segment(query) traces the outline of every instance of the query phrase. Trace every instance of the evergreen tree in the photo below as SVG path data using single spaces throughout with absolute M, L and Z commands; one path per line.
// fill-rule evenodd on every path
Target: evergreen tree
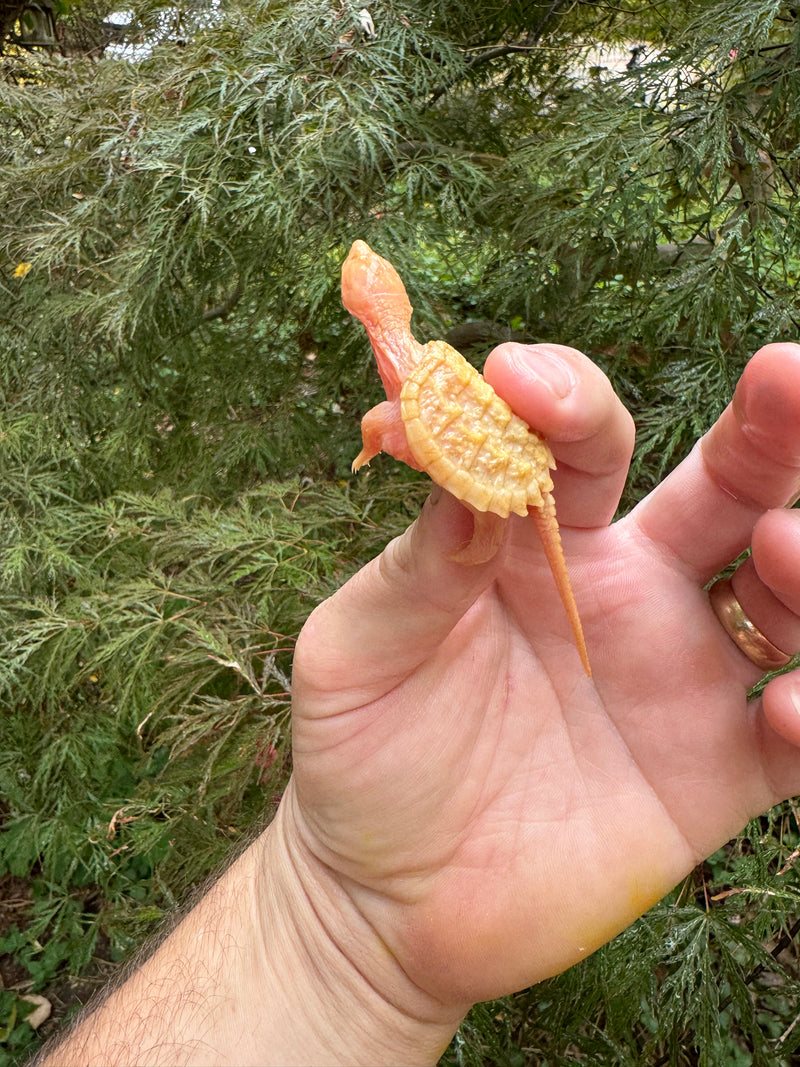
M 465 4 L 442 0 L 377 0 L 368 10 L 341 0 L 238 0 L 179 9 L 137 0 L 127 23 L 91 50 L 17 49 L 7 30 L 0 83 L 0 577 L 0 699 L 3 710 L 1 878 L 24 879 L 32 898 L 23 921 L 0 934 L 35 990 L 63 997 L 63 974 L 83 972 L 97 946 L 117 958 L 248 829 L 287 774 L 288 683 L 292 641 L 310 608 L 412 517 L 426 486 L 388 462 L 351 484 L 347 464 L 358 449 L 358 417 L 380 396 L 369 351 L 339 303 L 338 269 L 352 239 L 362 237 L 396 264 L 409 287 L 420 337 L 445 336 L 477 362 L 503 337 L 571 343 L 602 364 L 636 415 L 640 436 L 626 504 L 649 489 L 721 411 L 749 354 L 764 342 L 798 335 L 797 282 L 800 5 L 774 0 L 538 0 Z M 797 820 L 790 806 L 756 824 L 625 935 L 559 980 L 474 1012 L 447 1055 L 455 1063 L 783 1064 L 800 1042 L 796 1003 Z M 11 1048 L 30 1041 L 16 996 L 0 992 Z M 99 23 L 113 8 L 75 3 L 60 24 Z

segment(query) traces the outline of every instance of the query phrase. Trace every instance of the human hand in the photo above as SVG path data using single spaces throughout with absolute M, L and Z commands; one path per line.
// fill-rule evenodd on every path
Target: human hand
M 753 541 L 753 560 L 738 571 L 736 591 L 750 617 L 780 648 L 800 648 L 800 531 L 796 513 L 781 510 L 800 490 L 800 345 L 770 345 L 752 358 L 728 410 L 683 464 L 626 518 L 609 527 L 625 479 L 633 441 L 632 422 L 599 370 L 578 352 L 557 346 L 502 346 L 492 354 L 484 374 L 515 411 L 548 439 L 559 463 L 554 490 L 566 555 L 587 639 L 595 679 L 584 676 L 532 522 L 511 517 L 505 542 L 494 561 L 468 568 L 447 558 L 470 535 L 472 516 L 449 496 L 436 489 L 416 523 L 311 616 L 297 646 L 294 679 L 294 775 L 286 800 L 284 825 L 308 876 L 351 902 L 365 938 L 383 947 L 383 954 L 359 947 L 359 960 L 373 986 L 399 998 L 399 975 L 441 1006 L 462 1006 L 526 986 L 569 967 L 625 927 L 753 816 L 800 788 L 800 690 L 792 674 L 771 681 L 761 701 L 747 704 L 747 690 L 761 675 L 733 644 L 710 609 L 703 585 Z
M 485 374 L 516 411 L 549 438 L 559 463 L 556 492 L 565 547 L 594 669 L 593 682 L 585 677 L 532 521 L 512 518 L 500 553 L 488 564 L 466 567 L 448 557 L 471 536 L 471 514 L 437 490 L 414 526 L 311 615 L 297 646 L 294 679 L 294 773 L 274 821 L 126 982 L 86 1013 L 46 1057 L 46 1064 L 356 1064 L 435 1063 L 472 1002 L 523 987 L 569 966 L 619 931 L 753 816 L 800 787 L 800 696 L 793 673 L 771 680 L 760 702 L 747 703 L 747 691 L 761 674 L 723 631 L 701 587 L 751 542 L 754 555 L 736 572 L 734 592 L 753 621 L 780 649 L 800 648 L 800 530 L 797 513 L 782 510 L 800 489 L 800 345 L 770 345 L 752 358 L 729 409 L 686 461 L 625 519 L 609 527 L 628 468 L 632 423 L 599 370 L 573 349 L 510 346 L 495 350 Z

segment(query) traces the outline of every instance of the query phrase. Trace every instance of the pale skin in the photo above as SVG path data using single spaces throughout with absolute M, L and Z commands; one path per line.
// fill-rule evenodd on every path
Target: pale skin
M 482 566 L 464 566 L 448 558 L 471 534 L 472 515 L 439 489 L 414 525 L 311 616 L 299 640 L 294 671 L 294 774 L 274 822 L 142 968 L 45 1058 L 49 1064 L 434 1064 L 472 1003 L 525 987 L 574 964 L 630 923 L 755 815 L 800 790 L 800 679 L 791 673 L 771 681 L 759 702 L 745 699 L 761 673 L 735 647 L 709 608 L 703 585 L 751 543 L 753 554 L 733 585 L 747 613 L 775 644 L 789 651 L 800 648 L 800 514 L 784 509 L 800 492 L 800 345 L 780 344 L 763 348 L 748 365 L 732 405 L 684 463 L 625 519 L 609 526 L 626 476 L 633 440 L 632 422 L 600 371 L 578 352 L 557 346 L 502 345 L 489 359 L 484 375 L 519 415 L 546 436 L 558 461 L 554 488 L 567 558 L 595 675 L 585 677 L 531 520 L 513 517 L 498 556 Z

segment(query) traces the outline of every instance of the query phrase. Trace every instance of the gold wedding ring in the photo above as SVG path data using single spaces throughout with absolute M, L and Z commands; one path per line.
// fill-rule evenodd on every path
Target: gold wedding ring
M 793 657 L 776 647 L 754 624 L 745 613 L 734 593 L 731 578 L 723 578 L 713 583 L 708 593 L 711 605 L 718 619 L 727 633 L 740 650 L 756 667 L 765 672 L 773 671 L 787 665 Z

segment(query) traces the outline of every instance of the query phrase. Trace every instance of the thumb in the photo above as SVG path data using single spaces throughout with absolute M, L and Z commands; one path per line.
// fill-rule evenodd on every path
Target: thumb
M 466 565 L 451 558 L 472 536 L 472 515 L 447 492 L 435 487 L 415 523 L 312 613 L 301 631 L 295 652 L 293 674 L 293 700 L 296 714 L 314 717 L 328 716 L 363 705 L 386 694 L 432 656 L 496 573 L 498 556 L 483 565 Z

